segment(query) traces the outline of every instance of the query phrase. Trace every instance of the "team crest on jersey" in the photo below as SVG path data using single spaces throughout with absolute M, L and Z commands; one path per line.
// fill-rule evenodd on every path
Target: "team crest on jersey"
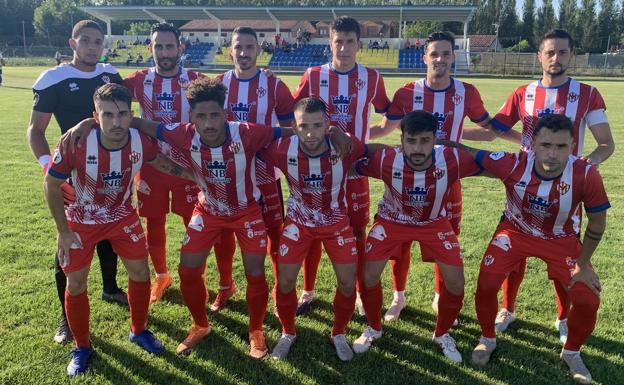
M 304 184 L 303 192 L 308 193 L 312 193 L 317 192 L 323 189 L 324 175 L 320 174 L 311 174 L 302 176 Z
M 442 179 L 445 175 L 446 173 L 447 172 L 443 169 L 436 168 L 433 173 L 433 176 L 438 180 Z
M 349 109 L 352 97 L 350 96 L 341 95 L 339 96 L 331 96 L 332 103 L 337 114 L 332 115 L 331 119 L 335 121 L 343 121 L 348 117 L 350 122 Z M 334 115 L 337 115 L 335 120 Z
M 38 103 L 40 98 L 38 93 L 36 93 L 33 100 L 33 107 L 37 106 Z
M 540 197 L 529 193 L 528 198 L 529 209 L 533 214 L 541 216 L 546 216 L 547 213 L 552 204 L 557 202 L 551 202 L 546 199 Z
M 211 180 L 212 183 L 229 183 L 231 178 L 226 178 L 227 172 L 228 161 L 219 162 L 218 160 L 212 161 L 205 160 L 204 164 L 208 172 L 208 176 L 207 179 Z
M 129 160 L 134 164 L 138 163 L 139 162 L 141 158 L 141 154 L 140 153 L 136 151 L 132 151 L 129 155 Z
M 53 164 L 59 165 L 58 164 L 62 162 L 62 157 L 61 153 L 58 148 L 56 149 L 55 150 L 53 160 Z
M 178 81 L 178 85 L 183 89 L 187 89 L 189 85 L 189 81 L 185 78 L 179 77 L 177 83 Z
M 502 159 L 505 155 L 505 154 L 506 153 L 498 151 L 500 152 L 494 152 L 489 154 L 490 159 L 494 160 L 495 161 Z
M 78 85 L 76 84 L 78 83 L 73 82 L 72 83 L 68 83 L 70 84 L 68 85 L 71 92 L 78 91 L 79 89 Z
M 279 248 L 279 250 L 280 256 L 284 256 L 288 253 L 289 249 L 287 245 L 285 244 L 281 244 Z
M 154 113 L 156 117 L 162 118 L 166 117 L 171 118 L 175 117 L 177 113 L 174 108 L 174 101 L 179 92 L 171 93 L 164 92 L 156 95 L 157 109 Z
M 458 105 L 463 101 L 463 96 L 458 94 L 455 94 L 452 98 L 453 103 L 457 106 Z
M 424 187 L 419 187 L 409 188 L 409 187 L 404 190 L 408 198 L 408 204 L 415 206 L 421 206 L 426 205 L 427 200 L 428 188 Z
M 365 88 L 366 86 L 366 82 L 362 79 L 358 79 L 356 82 L 356 86 L 358 90 L 361 90 Z
M 264 87 L 260 86 L 259 86 L 256 91 L 257 96 L 261 98 L 267 95 L 267 91 Z
M 493 255 L 487 254 L 489 255 L 486 255 L 483 261 L 483 263 L 485 266 L 489 266 L 493 264 L 495 259 Z
M 240 142 L 231 142 L 231 143 L 229 146 L 229 150 L 233 153 L 237 154 L 240 152 L 241 148 L 242 147 Z
M 433 114 L 436 119 L 438 123 L 438 126 L 436 132 L 436 138 L 440 139 L 444 139 L 446 138 L 446 134 L 444 130 L 444 128 L 448 115 L 448 113 L 442 113 L 436 112 Z
M 568 184 L 564 182 L 560 182 L 556 187 L 557 191 L 562 195 L 564 195 L 569 191 L 571 186 Z
M 111 82 L 110 77 L 107 75 L 103 75 L 101 79 L 105 84 L 107 84 Z
M 572 91 L 568 95 L 568 101 L 571 103 L 575 103 L 577 102 L 579 98 L 579 94 L 576 93 Z
M 565 261 L 568 268 L 573 269 L 574 269 L 576 264 L 576 260 L 570 257 L 566 257 Z
M 248 117 L 251 107 L 254 103 L 247 104 L 247 103 L 240 102 L 238 103 L 230 103 L 230 109 L 235 116 L 237 121 L 242 121 L 244 122 L 248 121 Z
M 557 114 L 561 114 L 564 112 L 564 108 L 560 107 L 556 108 L 536 109 L 538 117 L 538 118 L 549 115 Z

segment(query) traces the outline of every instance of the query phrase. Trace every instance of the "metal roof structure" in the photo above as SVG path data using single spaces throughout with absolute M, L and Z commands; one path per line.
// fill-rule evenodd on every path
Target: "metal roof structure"
M 342 15 L 348 15 L 359 20 L 396 20 L 400 23 L 407 21 L 452 21 L 464 23 L 464 39 L 466 36 L 468 23 L 476 12 L 476 7 L 470 6 L 377 6 L 355 7 L 212 7 L 190 6 L 107 6 L 103 7 L 82 7 L 84 11 L 97 18 L 107 23 L 107 33 L 111 36 L 111 20 L 155 20 L 160 22 L 186 20 L 211 19 L 218 23 L 222 20 L 259 20 L 269 18 L 275 22 L 278 34 L 280 20 L 330 21 Z

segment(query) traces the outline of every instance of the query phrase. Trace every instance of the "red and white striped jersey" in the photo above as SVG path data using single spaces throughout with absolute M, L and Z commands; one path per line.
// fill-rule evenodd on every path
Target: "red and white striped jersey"
M 279 121 L 285 121 L 293 119 L 293 108 L 294 100 L 286 84 L 276 77 L 267 77 L 263 71 L 259 70 L 255 76 L 249 79 L 238 79 L 233 69 L 217 76 L 228 89 L 224 106 L 227 112 L 227 120 L 232 121 L 246 122 L 264 125 L 276 126 Z
M 593 87 L 570 78 L 565 84 L 557 87 L 544 87 L 539 80 L 517 88 L 497 113 L 492 121 L 493 126 L 504 131 L 513 127 L 518 121 L 522 121 L 522 134 L 521 149 L 527 151 L 532 149 L 533 144 L 532 140 L 534 125 L 539 117 L 549 114 L 557 114 L 564 115 L 571 119 L 574 124 L 575 130 L 574 138 L 576 146 L 572 153 L 581 157 L 583 150 L 586 127 L 608 122 L 605 114 L 606 106 L 604 100 L 597 89 Z
M 404 85 L 396 91 L 386 116 L 387 120 L 400 120 L 409 112 L 422 110 L 432 113 L 438 121 L 437 138 L 461 142 L 464 118 L 468 116 L 475 124 L 484 121 L 490 116 L 485 108 L 479 92 L 473 85 L 451 78 L 450 86 L 442 90 L 433 90 L 428 86 L 425 78 Z
M 257 203 L 260 193 L 256 186 L 255 175 L 255 154 L 281 135 L 281 130 L 267 126 L 236 122 L 226 122 L 227 138 L 223 145 L 216 147 L 210 147 L 202 143 L 199 135 L 191 123 L 181 124 L 160 125 L 157 131 L 158 139 L 166 142 L 183 153 L 187 157 L 196 176 L 201 191 L 199 195 L 199 203 L 204 210 L 211 215 L 218 216 L 234 216 Z
M 100 141 L 100 129 L 96 128 L 91 131 L 86 140 L 86 144 L 72 151 L 57 145 L 49 167 L 48 173 L 57 178 L 66 179 L 70 176 L 76 191 L 76 200 L 65 209 L 67 220 L 74 223 L 89 224 L 104 224 L 118 221 L 136 212 L 133 200 L 134 184 L 134 177 L 144 164 L 155 159 L 158 153 L 158 147 L 155 141 L 132 128 L 129 131 L 129 141 L 124 147 L 118 150 L 109 150 L 103 147 Z
M 217 76 L 228 89 L 224 106 L 227 112 L 227 120 L 232 121 L 247 122 L 256 124 L 276 126 L 279 121 L 288 121 L 294 118 L 293 110 L 294 100 L 286 84 L 276 77 L 267 77 L 264 71 L 259 70 L 253 78 L 245 80 L 236 77 L 234 69 Z M 276 176 L 275 170 L 267 168 L 266 163 L 258 159 L 256 163 L 257 184 L 275 184 Z
M 401 224 L 419 226 L 426 225 L 446 217 L 445 203 L 452 185 L 461 178 L 477 174 L 482 170 L 471 156 L 456 149 L 435 145 L 432 156 L 433 164 L 427 170 L 419 171 L 414 170 L 405 160 L 405 155 L 400 147 L 390 148 L 376 151 L 370 158 L 358 161 L 356 165 L 356 170 L 359 174 L 383 180 L 385 184 L 385 192 L 379 203 L 377 215 L 386 220 Z
M 180 72 L 175 77 L 164 77 L 157 74 L 155 66 L 147 69 L 136 71 L 123 80 L 123 85 L 130 89 L 134 99 L 140 104 L 141 118 L 161 122 L 166 124 L 173 123 L 190 123 L 190 107 L 185 93 L 191 81 L 206 76 L 198 72 L 190 71 L 180 66 Z M 158 141 L 160 152 L 176 162 L 186 167 L 191 166 L 185 163 L 185 158 L 165 143 Z M 167 174 L 161 174 L 167 178 L 176 178 Z
M 560 176 L 549 180 L 541 178 L 534 170 L 535 155 L 532 151 L 515 154 L 509 153 L 480 151 L 475 159 L 483 168 L 502 180 L 505 186 L 507 198 L 504 215 L 509 220 L 523 232 L 544 239 L 550 239 L 578 235 L 580 230 L 580 214 L 579 205 L 582 203 L 588 213 L 604 211 L 610 207 L 601 176 L 596 168 L 578 157 L 570 155 L 564 170 Z
M 346 73 L 341 73 L 333 69 L 329 63 L 322 66 L 308 68 L 304 74 L 297 89 L 294 94 L 295 101 L 311 96 L 321 98 L 325 103 L 328 109 L 330 124 L 339 127 L 364 143 L 368 143 L 369 135 L 370 104 L 372 103 L 377 113 L 385 113 L 390 103 L 386 93 L 383 79 L 377 70 L 371 69 L 361 65 L 357 65 L 350 71 Z
M 329 150 L 323 154 L 311 158 L 300 149 L 298 136 L 291 136 L 274 142 L 267 148 L 260 152 L 259 156 L 281 170 L 286 177 L 290 193 L 287 203 L 287 217 L 299 224 L 309 227 L 316 227 L 337 224 L 347 219 L 347 207 L 345 194 L 347 173 L 356 161 L 366 155 L 366 145 L 353 137 L 353 150 L 349 155 L 343 158 L 339 157 L 328 139 Z

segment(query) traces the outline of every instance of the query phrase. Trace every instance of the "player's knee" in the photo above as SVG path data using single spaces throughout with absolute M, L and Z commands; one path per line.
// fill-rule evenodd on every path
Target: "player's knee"
M 379 278 L 378 275 L 371 271 L 365 270 L 363 274 L 363 281 L 364 287 L 368 288 L 376 286 L 379 282 Z
M 504 275 L 500 276 L 498 274 L 494 274 L 481 272 L 479 275 L 477 286 L 477 291 L 478 295 L 496 294 L 500 288 L 505 277 Z
M 339 279 L 338 284 L 338 290 L 344 295 L 348 297 L 352 296 L 355 292 L 355 281 L 353 280 L 343 279 Z
M 463 275 L 459 275 L 461 276 L 453 277 L 452 279 L 448 279 L 444 281 L 444 284 L 446 288 L 451 294 L 456 295 L 460 295 L 464 292 L 464 288 L 465 282 Z
M 128 273 L 129 277 L 132 281 L 139 282 L 147 282 L 150 278 L 149 269 L 146 262 L 145 264 L 139 263 L 135 263 L 132 267 L 128 267 Z
M 68 279 L 66 289 L 68 293 L 72 296 L 77 296 L 83 293 L 87 290 L 87 281 L 85 280 Z
M 278 288 L 281 293 L 285 294 L 289 293 L 293 290 L 294 290 L 296 283 L 296 278 L 290 277 L 285 274 L 280 274 L 278 280 Z
M 579 282 L 574 285 L 569 293 L 571 302 L 573 307 L 582 308 L 589 312 L 593 312 L 597 311 L 600 305 L 600 297 L 594 293 L 584 284 Z

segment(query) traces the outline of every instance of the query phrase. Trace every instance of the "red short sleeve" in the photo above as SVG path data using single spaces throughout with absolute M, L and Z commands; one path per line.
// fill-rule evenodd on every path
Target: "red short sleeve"
M 163 124 L 158 127 L 157 134 L 158 139 L 167 143 L 174 147 L 185 150 L 189 147 L 195 132 L 194 128 L 192 127 L 192 123 L 174 123 L 172 124 Z
M 144 159 L 145 162 L 149 162 L 155 159 L 159 153 L 159 148 L 156 140 L 141 133 L 140 135 L 143 147 Z
M 360 159 L 356 164 L 355 169 L 358 174 L 378 179 L 381 179 L 382 175 L 381 170 L 381 161 L 383 152 L 389 150 L 378 150 L 368 158 Z
M 59 142 L 55 148 L 49 164 L 48 173 L 54 177 L 61 179 L 67 179 L 71 174 L 71 172 L 74 168 L 74 159 L 75 153 L 71 151 L 65 151 Z
M 459 178 L 462 178 L 479 174 L 482 170 L 481 166 L 478 164 L 473 156 L 464 150 L 458 149 L 458 172 Z M 450 147 L 446 149 L 453 151 Z
M 509 96 L 509 97 L 493 118 L 492 123 L 493 126 L 501 131 L 507 131 L 513 127 L 521 118 L 519 115 L 519 109 L 521 97 L 525 88 L 524 86 L 515 90 L 513 94 Z
M 131 74 L 123 80 L 123 86 L 124 86 L 130 90 L 132 94 L 135 101 L 138 100 L 136 91 L 137 83 L 139 83 L 139 79 L 140 71 L 138 71 Z
M 409 89 L 403 86 L 395 92 L 392 101 L 387 111 L 386 118 L 389 120 L 399 120 L 403 118 L 407 112 L 412 109 L 411 92 Z M 410 102 L 408 107 L 407 102 Z
M 294 117 L 293 113 L 294 99 L 289 89 L 285 83 L 278 79 L 276 89 L 276 101 L 275 112 L 278 118 L 278 120 L 283 121 L 292 120 Z
M 372 100 L 372 103 L 377 113 L 386 113 L 391 103 L 387 95 L 384 83 L 383 77 L 378 73 L 378 78 L 376 86 L 376 92 L 375 96 Z
M 297 88 L 293 94 L 293 98 L 295 102 L 307 97 L 310 96 L 309 89 L 309 81 L 310 83 L 309 74 L 310 70 L 307 70 L 303 75 Z
M 606 110 L 606 105 L 603 98 L 600 93 L 596 88 L 592 88 L 592 92 L 591 92 L 588 110 L 590 112 L 592 111 L 601 109 Z
M 588 169 L 586 173 L 585 182 L 583 188 L 583 195 L 582 199 L 585 209 L 588 213 L 601 212 L 611 207 L 604 187 L 603 181 L 596 167 L 592 166 L 588 166 Z
M 258 152 L 270 144 L 277 138 L 281 136 L 281 130 L 270 126 L 248 123 L 241 123 L 239 126 L 239 131 L 243 142 L 246 148 L 249 148 L 251 152 L 256 153 Z
M 476 162 L 480 167 L 498 177 L 498 178 L 503 180 L 508 177 L 515 168 L 518 161 L 518 156 L 517 154 L 502 152 L 491 152 L 483 150 L 478 152 L 475 158 Z M 459 150 L 463 152 L 465 150 Z
M 470 119 L 473 123 L 479 123 L 487 119 L 489 115 L 485 107 L 479 92 L 475 87 L 471 85 L 467 85 L 466 90 L 466 114 Z

